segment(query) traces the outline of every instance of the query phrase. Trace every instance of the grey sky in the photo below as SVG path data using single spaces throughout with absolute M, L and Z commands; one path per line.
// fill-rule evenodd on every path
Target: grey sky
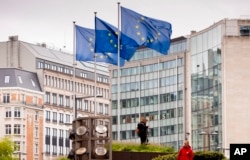
M 173 32 L 172 37 L 173 38 L 189 34 L 191 30 L 195 30 L 199 31 L 224 18 L 250 18 L 250 0 L 119 0 L 121 1 L 113 0 L 0 0 L 0 28 L 1 32 L 0 37 L 0 41 L 7 41 L 9 36 L 15 35 L 19 35 L 19 40 L 32 43 L 46 43 L 51 47 L 57 49 L 66 46 L 65 50 L 72 51 L 73 49 L 73 20 L 77 24 L 81 26 L 94 29 L 94 12 L 97 12 L 97 16 L 107 22 L 117 27 L 118 21 L 118 11 L 117 2 L 120 2 L 121 6 L 128 8 L 146 16 L 170 22 L 172 25 Z

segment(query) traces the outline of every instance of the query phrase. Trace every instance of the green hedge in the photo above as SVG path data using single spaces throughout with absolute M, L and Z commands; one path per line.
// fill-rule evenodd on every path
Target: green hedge
M 223 154 L 219 152 L 206 151 L 202 152 L 204 151 L 198 151 L 200 152 L 195 152 L 194 160 L 226 160 L 226 159 Z M 162 156 L 158 156 L 158 157 L 151 159 L 154 160 L 176 160 L 177 155 L 177 151 L 176 153 L 166 153 L 166 155 Z M 65 160 L 68 158 L 60 158 L 60 160 Z M 146 147 L 145 145 L 144 147 Z
M 226 160 L 226 159 L 222 153 L 221 152 L 205 151 L 199 151 L 194 153 L 194 160 Z M 159 156 L 155 158 L 151 159 L 154 160 L 176 160 L 177 154 L 178 153 L 171 153 L 173 154 L 168 154 L 163 156 Z
M 175 150 L 171 147 L 164 146 L 157 144 L 151 144 L 143 145 L 133 142 L 119 142 L 113 141 L 112 146 L 112 151 L 119 151 L 136 152 L 150 152 L 167 153 L 173 153 L 174 151 Z

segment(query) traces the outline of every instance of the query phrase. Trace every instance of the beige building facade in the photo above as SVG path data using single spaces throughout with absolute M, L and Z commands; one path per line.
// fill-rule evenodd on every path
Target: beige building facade
M 18 69 L 2 69 L 1 67 L 0 72 L 1 77 L 0 88 L 0 127 L 0 137 L 8 136 L 15 142 L 16 146 L 15 156 L 21 159 L 42 159 L 42 155 L 40 154 L 43 150 L 43 134 L 44 126 L 43 105 L 43 101 L 44 95 L 39 86 L 35 73 L 30 73 L 26 71 L 22 71 Z
M 71 126 L 72 121 L 77 117 L 83 116 L 94 115 L 106 116 L 110 115 L 110 101 L 109 76 L 107 67 L 103 64 L 98 64 L 76 61 L 73 67 L 73 55 L 47 48 L 45 44 L 38 44 L 36 45 L 24 42 L 18 40 L 18 36 L 11 36 L 7 42 L 0 42 L 0 54 L 2 58 L 0 60 L 0 68 L 5 69 L 12 68 L 17 70 L 30 72 L 36 75 L 42 98 L 42 106 L 41 111 L 42 123 L 42 129 L 39 129 L 39 149 L 32 157 L 25 152 L 36 147 L 36 142 L 34 141 L 24 139 L 23 147 L 27 149 L 21 152 L 26 154 L 21 156 L 26 160 L 55 159 L 62 156 L 66 157 L 71 149 L 71 144 L 68 131 Z M 31 119 L 32 114 L 26 118 L 30 120 L 26 127 L 22 126 L 20 129 L 27 133 L 26 137 L 37 133 L 31 129 L 36 122 Z M 18 79 L 18 75 L 15 75 L 14 79 Z M 4 110 L 4 104 L 0 108 Z M 6 133 L 0 136 L 7 136 Z

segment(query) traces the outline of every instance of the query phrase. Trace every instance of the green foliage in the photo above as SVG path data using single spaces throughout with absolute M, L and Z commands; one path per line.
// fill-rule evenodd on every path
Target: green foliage
M 12 153 L 13 155 L 15 145 L 13 141 L 8 137 L 4 137 L 0 139 L 0 159 L 3 160 L 12 160 Z
M 173 153 L 174 151 L 175 150 L 171 147 L 168 147 L 157 144 L 152 144 L 142 145 L 137 143 L 131 142 L 114 142 L 113 140 L 112 147 L 112 151 L 119 151 L 136 152 L 149 152 L 166 153 Z
M 223 154 L 221 152 L 205 151 L 206 152 L 202 151 L 197 151 L 199 152 L 195 152 L 195 155 L 194 160 L 200 160 L 204 159 L 211 160 L 223 160 L 225 158 Z
M 154 160 L 176 160 L 177 154 L 178 153 L 170 153 L 163 156 L 161 156 L 159 155 L 158 157 L 151 159 Z
M 201 151 L 199 151 L 194 153 L 194 160 L 225 160 L 225 159 L 224 155 L 220 152 L 206 151 L 207 152 Z M 168 154 L 163 156 L 159 156 L 155 158 L 151 159 L 154 160 L 176 160 L 177 155 L 177 151 L 176 153 Z

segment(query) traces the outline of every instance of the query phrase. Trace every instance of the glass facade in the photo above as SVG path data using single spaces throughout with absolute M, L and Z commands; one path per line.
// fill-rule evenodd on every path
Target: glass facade
M 129 67 L 123 67 L 120 71 L 120 86 L 118 89 L 118 73 L 117 69 L 112 70 L 112 118 L 113 124 L 112 128 L 113 132 L 113 140 L 130 141 L 139 141 L 139 138 L 136 133 L 135 130 L 141 116 L 146 117 L 149 127 L 149 139 L 150 143 L 160 143 L 164 145 L 169 145 L 175 147 L 182 145 L 183 136 L 183 101 L 184 97 L 183 93 L 184 87 L 184 62 L 183 55 L 186 50 L 186 40 L 182 40 L 181 42 L 176 42 L 172 43 L 169 51 L 169 55 L 162 55 L 150 49 L 145 48 L 137 50 L 137 51 L 131 61 L 134 64 Z M 164 61 L 163 58 L 172 54 L 176 54 L 170 58 Z M 144 60 L 148 60 L 153 59 L 149 63 L 143 64 Z M 120 108 L 118 105 L 118 98 L 120 101 Z M 118 92 L 120 92 L 120 97 L 118 97 Z M 176 56 L 180 54 L 183 56 Z
M 222 140 L 222 107 L 221 103 L 222 93 L 221 85 L 222 81 L 221 68 L 221 46 L 222 36 L 221 25 L 217 25 L 207 31 L 191 37 L 191 95 L 192 127 L 192 148 L 195 150 L 218 150 L 217 146 L 221 146 Z

